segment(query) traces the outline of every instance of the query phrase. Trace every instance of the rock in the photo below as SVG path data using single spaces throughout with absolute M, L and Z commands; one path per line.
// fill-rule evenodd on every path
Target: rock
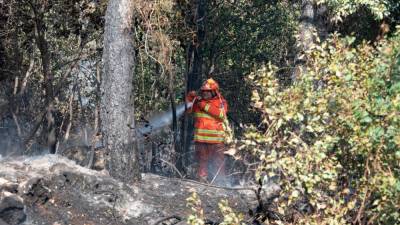
M 1 194 L 0 201 L 0 216 L 1 222 L 11 225 L 17 225 L 21 224 L 26 220 L 26 216 L 24 212 L 24 205 L 22 199 L 17 195 L 13 194 L 9 192 L 4 192 L 4 190 Z
M 5 191 L 13 193 L 16 193 L 18 188 L 18 184 L 17 183 L 11 182 L 0 177 L 0 192 Z
M 10 225 L 4 221 L 5 220 L 0 219 L 0 225 Z

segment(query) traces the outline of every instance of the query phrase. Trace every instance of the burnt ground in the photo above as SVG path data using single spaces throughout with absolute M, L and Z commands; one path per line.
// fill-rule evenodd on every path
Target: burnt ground
M 203 185 L 192 181 L 163 177 L 152 174 L 144 174 L 141 182 L 129 186 L 115 180 L 108 175 L 106 171 L 95 171 L 80 166 L 62 156 L 54 155 L 46 155 L 37 157 L 24 158 L 22 157 L 0 161 L 0 225 L 7 224 L 12 225 L 16 224 L 65 225 L 69 224 L 78 225 L 111 225 L 128 224 L 141 225 L 154 224 L 162 218 L 171 217 L 170 223 L 157 223 L 160 224 L 186 224 L 185 221 L 190 212 L 186 199 L 190 196 L 192 192 L 197 192 L 200 197 L 206 218 L 212 221 L 221 221 L 222 217 L 218 209 L 218 202 L 223 199 L 227 199 L 234 211 L 246 214 L 250 208 L 254 208 L 257 203 L 254 193 L 249 190 L 232 190 Z

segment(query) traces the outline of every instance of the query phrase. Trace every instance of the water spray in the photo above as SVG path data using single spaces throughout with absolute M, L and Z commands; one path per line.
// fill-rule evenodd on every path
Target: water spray
M 171 124 L 173 120 L 173 110 L 171 109 L 167 111 L 157 115 L 149 119 L 147 124 L 145 126 L 141 127 L 138 128 L 137 133 L 138 134 L 142 136 L 146 136 L 156 132 L 167 126 Z M 187 103 L 183 103 L 179 104 L 176 108 L 176 114 L 177 118 L 181 117 L 185 112 L 185 111 L 193 106 L 193 102 L 189 102 Z

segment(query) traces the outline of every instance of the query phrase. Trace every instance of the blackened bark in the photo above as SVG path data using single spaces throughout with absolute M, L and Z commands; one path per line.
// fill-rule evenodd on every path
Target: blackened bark
M 186 173 L 186 168 L 188 159 L 188 155 L 191 139 L 188 134 L 189 122 L 193 123 L 190 119 L 189 115 L 185 114 L 182 119 L 181 121 L 180 134 L 180 139 L 182 143 L 182 147 L 181 147 L 179 152 L 178 153 L 178 158 L 176 164 L 177 169 L 184 173 Z M 186 89 L 184 94 L 187 95 L 188 91 L 188 77 L 192 68 L 191 64 L 193 60 L 192 47 L 193 46 L 189 45 L 186 50 L 186 71 L 185 75 L 186 85 Z M 187 110 L 186 107 L 185 110 Z
M 94 162 L 95 153 L 96 143 L 98 140 L 99 127 L 100 127 L 99 123 L 100 111 L 99 102 L 101 90 L 100 83 L 101 85 L 101 62 L 98 60 L 96 63 L 96 105 L 94 113 L 94 128 L 93 126 L 94 133 L 91 140 L 91 146 L 89 158 L 89 161 L 86 167 L 90 169 L 92 169 Z
M 206 0 L 196 0 L 196 11 L 193 18 L 196 26 L 196 39 L 194 43 L 191 47 L 193 48 L 193 55 L 194 53 L 193 61 L 191 65 L 193 66 L 192 70 L 188 70 L 190 71 L 187 82 L 187 87 L 188 91 L 194 90 L 198 90 L 200 88 L 202 76 L 203 58 L 204 41 L 205 37 L 206 29 Z
M 54 97 L 53 76 L 51 69 L 51 60 L 48 42 L 45 37 L 45 33 L 46 27 L 44 21 L 44 11 L 43 5 L 39 7 L 31 2 L 29 2 L 34 16 L 35 38 L 40 54 L 41 58 L 42 70 L 44 78 L 44 88 L 46 96 L 46 102 L 52 102 Z M 45 135 L 47 136 L 47 143 L 50 153 L 54 154 L 56 152 L 57 140 L 57 136 L 53 105 L 50 103 L 46 110 L 46 124 L 44 128 Z
M 172 134 L 174 150 L 174 156 L 176 152 L 181 152 L 181 144 L 179 139 L 178 138 L 178 124 L 176 110 L 174 85 L 174 74 L 171 73 L 173 72 L 169 72 L 169 85 L 168 85 L 170 101 L 171 105 L 173 121 L 172 119 Z
M 103 61 L 104 65 L 101 89 L 102 94 L 101 99 L 101 126 L 103 134 L 103 140 L 107 153 L 106 166 L 111 176 L 124 182 L 132 182 L 140 179 L 139 166 L 138 166 L 135 135 L 134 128 L 134 107 L 132 95 L 133 85 L 134 65 L 135 61 L 132 31 L 132 25 L 134 9 L 133 6 L 134 1 L 128 0 L 110 0 L 107 7 L 104 40 Z
M 206 31 L 206 7 L 207 1 L 203 0 L 194 0 L 192 4 L 193 4 L 192 21 L 188 22 L 194 24 L 193 28 L 196 32 L 196 36 L 195 40 L 188 45 L 187 58 L 186 56 L 187 62 L 186 93 L 193 90 L 198 90 L 201 85 L 202 76 L 203 60 L 203 56 L 204 42 Z M 193 137 L 193 119 L 191 116 L 186 114 L 183 120 L 181 131 L 181 140 L 183 140 L 183 147 L 180 153 L 181 156 L 177 164 L 177 168 L 183 172 L 189 161 L 190 149 Z
M 31 7 L 34 14 L 35 34 L 35 39 L 40 53 L 42 65 L 42 70 L 44 77 L 44 86 L 47 98 L 52 98 L 53 96 L 53 76 L 51 70 L 51 65 L 50 54 L 47 41 L 44 33 L 46 29 L 44 22 L 44 9 L 42 8 L 37 8 L 37 6 L 31 3 Z

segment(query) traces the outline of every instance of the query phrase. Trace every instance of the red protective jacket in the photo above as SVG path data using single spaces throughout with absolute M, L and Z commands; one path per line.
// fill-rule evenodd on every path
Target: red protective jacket
M 192 108 L 189 112 L 193 112 L 195 121 L 194 140 L 195 142 L 206 143 L 214 143 L 216 144 L 224 142 L 225 134 L 223 124 L 223 120 L 225 119 L 228 108 L 227 102 L 221 95 L 217 95 L 217 96 L 209 100 L 199 100 L 195 102 Z

